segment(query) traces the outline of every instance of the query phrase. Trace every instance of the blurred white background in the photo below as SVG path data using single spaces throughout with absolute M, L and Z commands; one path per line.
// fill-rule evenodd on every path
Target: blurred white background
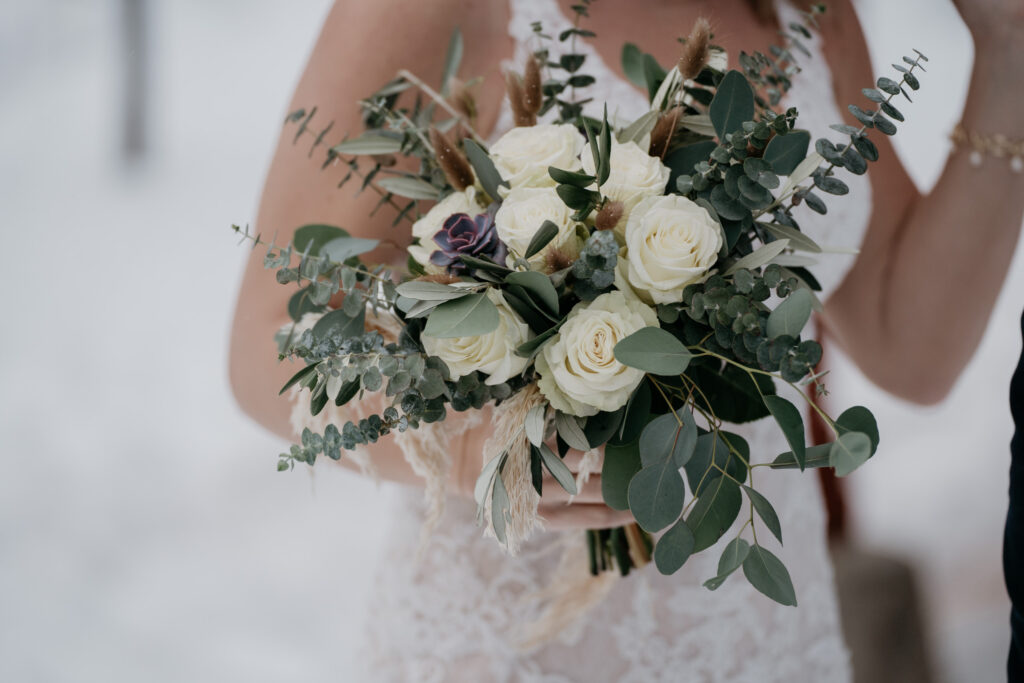
M 228 231 L 229 224 L 252 222 L 263 175 L 295 81 L 329 4 L 326 0 L 291 3 L 251 0 L 149 2 L 145 25 L 146 147 L 141 157 L 127 161 L 122 150 L 125 66 L 140 58 L 123 43 L 122 3 L 115 0 L 0 2 L 0 226 L 6 258 L 0 271 L 6 323 L 0 343 L 0 445 L 0 681 L 346 681 L 386 507 L 387 490 L 334 468 L 277 475 L 275 454 L 285 445 L 245 419 L 232 402 L 225 370 L 228 328 L 245 254 Z M 861 544 L 912 560 L 922 579 L 937 670 L 948 683 L 1001 680 L 1007 643 L 1007 607 L 999 566 L 1011 430 L 1006 391 L 1020 348 L 1018 321 L 1024 301 L 1024 267 L 1019 257 L 980 350 L 947 403 L 929 410 L 906 406 L 880 394 L 841 361 L 830 384 L 839 404 L 864 403 L 879 415 L 884 443 L 878 459 L 851 478 L 854 533 Z M 877 69 L 916 46 L 930 56 L 929 72 L 897 144 L 920 186 L 930 187 L 948 150 L 946 135 L 958 118 L 970 67 L 970 38 L 946 0 L 860 1 Z

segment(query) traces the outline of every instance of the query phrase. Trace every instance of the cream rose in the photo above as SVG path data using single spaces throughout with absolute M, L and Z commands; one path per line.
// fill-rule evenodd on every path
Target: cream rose
M 559 410 L 577 416 L 590 416 L 602 411 L 613 411 L 624 405 L 644 376 L 643 371 L 623 365 L 615 359 L 613 349 L 618 342 L 641 328 L 659 325 L 654 310 L 636 300 L 629 301 L 622 292 L 614 291 L 600 296 L 590 303 L 581 303 L 572 310 L 560 330 L 545 346 L 536 360 L 536 367 L 540 375 L 538 386 L 550 403 Z
M 663 195 L 671 172 L 658 158 L 651 156 L 635 142 L 618 143 L 613 136 L 610 159 L 610 172 L 608 180 L 600 186 L 601 191 L 607 198 L 623 203 L 623 214 L 615 228 L 615 233 L 621 244 L 624 237 L 625 225 L 635 206 L 645 198 Z M 581 154 L 584 173 L 594 175 L 595 169 L 592 155 L 588 144 Z
M 504 180 L 508 182 L 511 188 L 522 187 L 552 187 L 556 184 L 547 171 L 550 165 L 564 170 L 578 170 L 580 166 L 579 155 L 585 143 L 584 138 L 572 124 L 542 124 L 529 127 L 517 127 L 510 130 L 491 146 L 489 152 L 496 169 Z
M 495 225 L 499 238 L 506 244 L 510 251 L 508 259 L 510 265 L 515 260 L 513 254 L 523 256 L 532 239 L 544 221 L 550 221 L 558 227 L 558 234 L 539 252 L 527 260 L 535 270 L 543 265 L 547 252 L 556 247 L 573 259 L 579 254 L 579 239 L 576 233 L 576 222 L 572 218 L 572 210 L 567 207 L 552 187 L 540 188 L 514 187 L 507 195 L 495 216 Z
M 454 379 L 479 371 L 489 376 L 484 384 L 495 385 L 506 381 L 524 370 L 529 360 L 515 355 L 515 349 L 533 336 L 528 326 L 517 313 L 508 306 L 499 290 L 490 288 L 486 292 L 499 311 L 499 326 L 490 333 L 470 337 L 438 338 L 422 335 L 421 339 L 427 354 L 441 358 L 448 366 Z
M 723 242 L 722 229 L 705 209 L 685 197 L 670 195 L 645 199 L 636 206 L 625 227 L 626 252 L 624 265 L 628 282 L 643 300 L 656 304 L 680 301 L 685 286 L 701 280 L 716 261 Z
M 438 245 L 432 239 L 442 227 L 446 219 L 455 213 L 465 213 L 472 216 L 482 212 L 483 208 L 478 204 L 476 188 L 470 187 L 462 192 L 453 192 L 436 204 L 423 216 L 412 225 L 412 236 L 419 239 L 419 244 L 412 244 L 406 249 L 411 257 L 429 273 L 441 273 L 444 269 L 430 263 L 429 259 L 432 252 L 436 250 Z

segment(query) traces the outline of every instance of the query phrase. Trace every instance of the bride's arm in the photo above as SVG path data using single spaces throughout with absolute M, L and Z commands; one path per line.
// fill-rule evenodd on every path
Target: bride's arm
M 831 334 L 873 382 L 897 395 L 923 404 L 942 400 L 977 348 L 1010 264 L 1019 235 L 1024 207 L 1024 174 L 1010 171 L 1008 158 L 985 157 L 979 168 L 970 163 L 967 150 L 953 151 L 940 178 L 929 196 L 920 196 L 884 135 L 873 133 L 882 158 L 869 169 L 874 205 L 872 219 L 859 257 L 840 289 L 827 302 L 824 321 Z M 1024 3 L 1019 0 L 976 0 L 961 9 L 975 39 L 976 55 L 969 95 L 961 121 L 968 130 L 1024 139 L 1024 100 L 1020 89 L 1024 67 Z M 836 74 L 837 99 L 842 104 L 863 102 L 860 89 L 873 83 L 867 50 L 849 1 L 831 5 L 838 13 L 825 23 L 826 52 Z M 923 87 L 944 88 L 940 55 L 934 55 Z
M 346 132 L 354 136 L 363 128 L 355 100 L 376 90 L 403 68 L 410 68 L 428 83 L 438 83 L 452 27 L 459 25 L 466 39 L 462 73 L 486 76 L 477 93 L 479 112 L 478 127 L 483 135 L 493 127 L 504 91 L 499 65 L 512 51 L 507 12 L 494 11 L 492 3 L 451 0 L 411 3 L 401 0 L 339 1 L 330 12 L 288 109 L 317 107 L 315 122 L 320 128 L 332 120 L 339 139 Z M 405 247 L 411 238 L 408 223 L 391 228 L 394 215 L 384 207 L 370 217 L 379 197 L 368 190 L 356 196 L 353 182 L 338 190 L 342 169 L 320 170 L 320 154 L 308 155 L 308 139 L 293 145 L 294 128 L 281 133 L 261 197 L 255 231 L 267 236 L 277 234 L 277 244 L 287 243 L 296 227 L 309 223 L 328 223 L 342 226 L 354 235 L 378 239 L 385 245 L 365 257 L 369 262 L 405 264 Z M 255 250 L 247 266 L 237 303 L 230 348 L 230 379 L 237 402 L 248 415 L 278 435 L 291 441 L 290 402 L 277 391 L 297 369 L 292 363 L 278 363 L 274 332 L 287 322 L 287 300 L 294 290 L 276 283 L 273 271 L 262 268 L 262 250 Z M 541 512 L 551 527 L 613 527 L 633 519 L 602 504 L 599 475 L 594 475 L 570 507 L 554 481 L 547 481 Z M 453 441 L 450 490 L 468 496 L 480 469 L 480 455 L 490 427 L 486 424 Z M 371 445 L 375 471 L 384 479 L 417 485 L 422 484 L 390 437 Z M 343 457 L 339 463 L 352 468 L 351 459 Z

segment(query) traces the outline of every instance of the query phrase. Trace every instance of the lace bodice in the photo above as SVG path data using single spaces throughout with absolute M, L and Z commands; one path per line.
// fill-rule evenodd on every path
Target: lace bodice
M 420 563 L 412 563 L 422 517 L 421 492 L 409 489 L 396 497 L 392 526 L 381 563 L 368 631 L 369 646 L 363 680 L 439 683 L 465 681 L 488 683 L 567 683 L 571 681 L 721 681 L 738 682 L 849 681 L 848 657 L 841 635 L 824 530 L 824 510 L 814 475 L 757 470 L 757 484 L 774 503 L 783 523 L 785 547 L 759 536 L 791 569 L 800 607 L 781 607 L 761 596 L 739 575 L 712 593 L 700 584 L 714 575 L 723 543 L 693 558 L 671 578 L 659 575 L 652 565 L 617 582 L 601 603 L 555 641 L 524 652 L 514 644 L 518 632 L 537 617 L 539 606 L 534 597 L 549 584 L 565 543 L 582 542 L 582 533 L 535 535 L 516 558 L 506 557 L 492 539 L 483 539 L 471 504 L 453 500 Z M 801 125 L 817 136 L 826 134 L 828 125 L 842 120 L 830 89 L 830 75 L 816 39 L 807 41 L 813 57 L 801 61 L 804 71 L 796 76 L 790 104 L 799 108 Z M 823 245 L 855 247 L 860 243 L 868 219 L 869 187 L 862 177 L 844 177 L 859 200 L 833 200 L 827 217 L 801 216 L 801 226 Z M 645 96 L 615 75 L 585 41 L 576 48 L 587 54 L 586 71 L 598 79 L 587 95 L 627 120 L 646 111 Z M 570 27 L 555 0 L 512 0 L 510 32 L 517 42 L 516 64 L 521 64 L 531 49 L 531 22 L 540 21 L 549 35 Z M 788 449 L 774 424 L 764 421 L 736 429 L 749 441 L 755 460 L 765 461 Z M 828 295 L 840 282 L 854 257 L 840 255 L 824 257 L 814 270 Z M 507 106 L 498 122 L 499 134 L 513 125 Z M 797 19 L 789 5 L 779 6 L 782 23 Z

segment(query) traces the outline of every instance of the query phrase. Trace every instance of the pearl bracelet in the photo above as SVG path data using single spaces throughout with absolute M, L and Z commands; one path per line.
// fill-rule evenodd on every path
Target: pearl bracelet
M 955 146 L 965 145 L 971 148 L 969 159 L 972 165 L 980 166 L 986 154 L 999 158 L 1010 157 L 1010 169 L 1018 174 L 1024 172 L 1024 140 L 1010 140 L 1006 136 L 999 134 L 988 135 L 966 130 L 962 124 L 957 124 L 950 136 Z

